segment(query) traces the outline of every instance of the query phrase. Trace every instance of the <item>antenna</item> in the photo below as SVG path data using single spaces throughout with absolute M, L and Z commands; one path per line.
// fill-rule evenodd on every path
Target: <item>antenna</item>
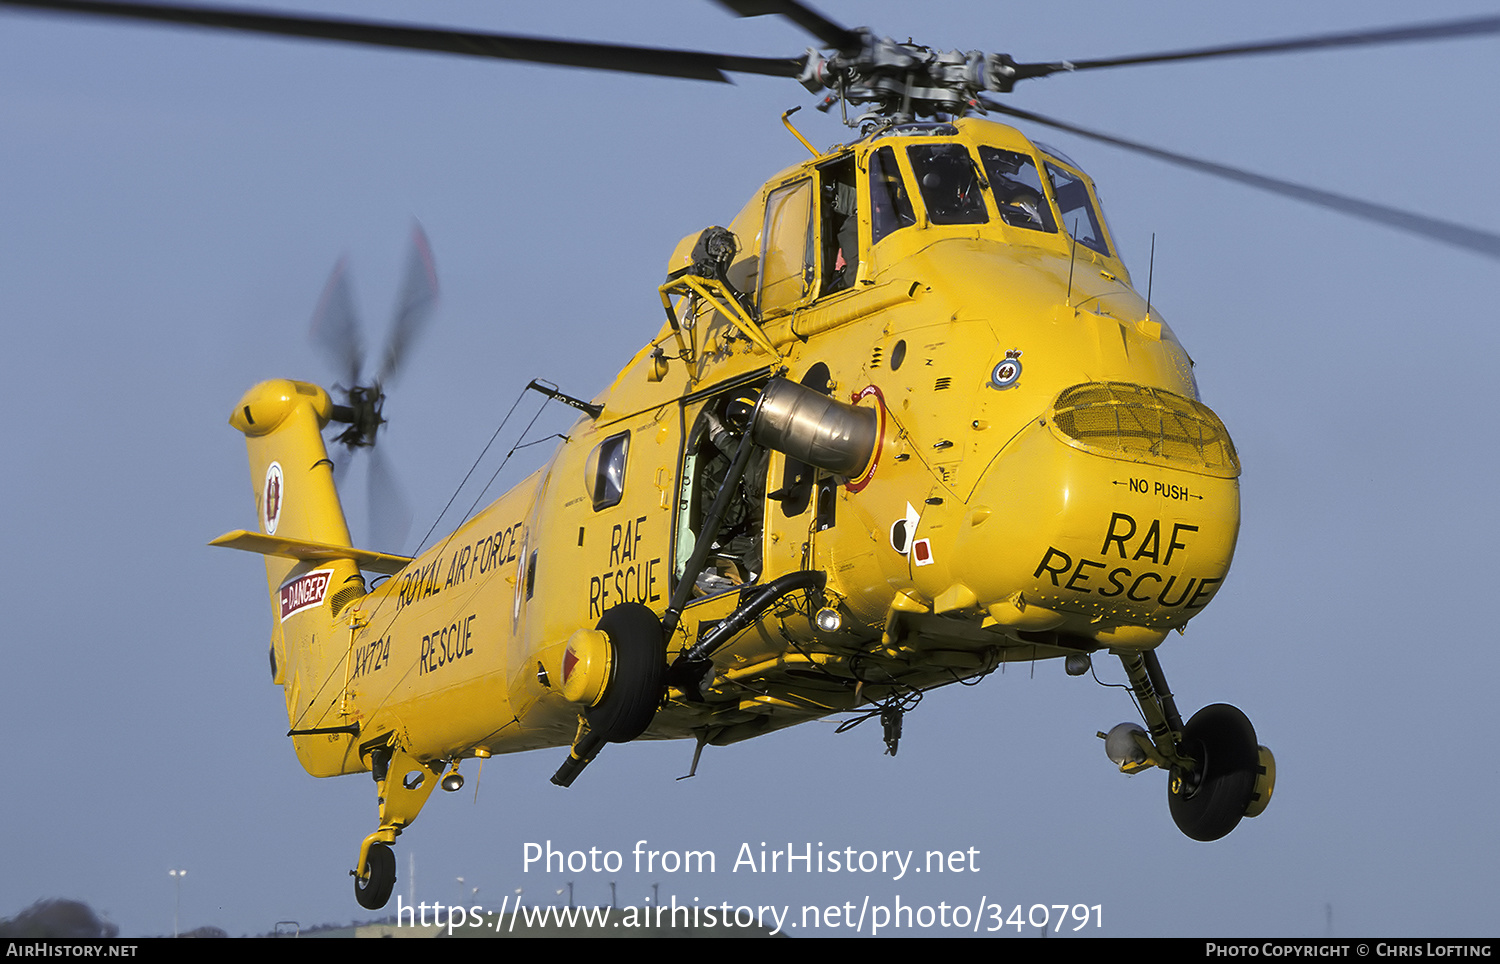
M 1071 304 L 1071 286 L 1073 278 L 1074 265 L 1076 261 L 1077 233 L 1079 224 L 1079 220 L 1075 218 L 1074 230 L 1071 235 L 1072 245 L 1070 251 L 1070 258 L 1069 273 L 1067 289 L 1066 304 Z
M 1150 317 L 1152 291 L 1152 284 L 1154 276 L 1154 256 L 1155 234 L 1153 231 L 1151 241 L 1150 258 L 1148 262 L 1148 292 L 1146 302 L 1146 318 Z

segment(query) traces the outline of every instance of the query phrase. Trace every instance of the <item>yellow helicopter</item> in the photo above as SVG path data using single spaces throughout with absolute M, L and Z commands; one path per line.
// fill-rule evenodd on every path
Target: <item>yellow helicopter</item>
M 792 17 L 832 52 L 776 60 L 489 36 L 490 56 L 703 78 L 722 70 L 796 77 L 851 116 L 861 135 L 773 176 L 728 225 L 691 232 L 671 254 L 659 289 L 663 325 L 608 389 L 585 401 L 537 384 L 582 414 L 546 467 L 415 559 L 352 548 L 321 431 L 331 422 L 349 425 L 339 439 L 353 448 L 373 445 L 382 419 L 384 371 L 367 383 L 352 363 L 342 399 L 306 382 L 267 381 L 242 397 L 230 420 L 247 438 L 260 525 L 214 541 L 265 555 L 272 612 L 271 673 L 284 688 L 295 751 L 310 774 L 374 773 L 380 824 L 361 846 L 354 876 L 361 905 L 382 907 L 396 879 L 391 845 L 437 785 L 457 790 L 461 760 L 529 749 L 569 747 L 553 782 L 569 786 L 607 742 L 679 737 L 719 746 L 841 711 L 877 712 L 893 750 L 908 697 L 1016 662 L 1057 657 L 1078 674 L 1103 650 L 1121 659 L 1147 724 L 1112 730 L 1106 749 L 1122 770 L 1167 769 L 1172 817 L 1189 837 L 1216 840 L 1269 803 L 1275 764 L 1241 711 L 1219 703 L 1182 720 L 1153 651 L 1213 599 L 1230 566 L 1239 525 L 1238 461 L 1224 424 L 1199 400 L 1190 358 L 1125 270 L 1089 177 L 1063 154 L 976 114 L 1021 114 L 988 96 L 1049 72 L 1272 50 L 1269 44 L 1068 64 L 1020 64 L 1005 56 L 933 51 L 841 27 L 795 1 L 728 4 Z M 194 8 L 39 1 L 21 4 L 470 53 L 486 41 L 473 35 Z M 1411 216 L 1304 189 L 1303 198 L 1395 223 Z M 1405 226 L 1482 251 L 1493 241 L 1427 220 Z M 1308 48 L 1354 41 L 1326 37 L 1297 42 Z M 1410 39 L 1395 30 L 1359 42 Z

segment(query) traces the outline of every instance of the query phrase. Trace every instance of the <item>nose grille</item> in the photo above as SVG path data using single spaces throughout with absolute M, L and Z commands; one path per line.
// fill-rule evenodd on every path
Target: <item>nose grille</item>
M 1054 406 L 1052 425 L 1076 446 L 1106 456 L 1183 469 L 1224 478 L 1234 478 L 1240 474 L 1240 465 L 1232 442 L 1221 420 L 1206 405 L 1160 389 L 1120 382 L 1093 382 L 1077 385 L 1062 392 Z

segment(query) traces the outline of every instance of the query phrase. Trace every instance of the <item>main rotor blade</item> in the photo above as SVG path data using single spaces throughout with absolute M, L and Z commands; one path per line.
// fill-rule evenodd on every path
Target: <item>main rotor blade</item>
M 808 6 L 795 0 L 717 0 L 720 4 L 741 17 L 751 17 L 769 15 L 780 15 L 792 21 L 829 46 L 841 51 L 858 50 L 861 45 L 859 34 L 840 25 Z
M 428 240 L 419 223 L 413 223 L 412 247 L 403 284 L 399 296 L 389 341 L 375 383 L 386 388 L 393 380 L 412 343 L 422 331 L 434 308 L 439 294 L 435 265 Z
M 1282 196 L 1292 198 L 1434 240 L 1495 259 L 1500 259 L 1500 235 L 1490 232 L 1246 171 L 1225 165 L 1183 155 L 1087 129 L 984 99 L 986 109 L 1156 158 L 1165 162 L 1247 185 Z
M 310 338 L 327 353 L 344 389 L 351 389 L 359 385 L 363 361 L 363 348 L 360 326 L 354 304 L 345 260 L 341 259 L 335 266 L 316 307 L 310 328 Z
M 1018 79 L 1046 76 L 1054 73 L 1132 65 L 1346 47 L 1384 45 L 1399 43 L 1460 38 L 1500 33 L 1500 16 L 1488 16 L 1460 20 L 1284 39 L 1244 44 L 1228 45 L 1112 58 L 1015 65 Z
M 70 14 L 156 21 L 285 36 L 650 75 L 721 82 L 729 82 L 724 72 L 794 77 L 802 70 L 801 58 L 764 58 L 626 45 L 561 40 L 331 18 L 300 17 L 256 10 L 94 0 L 0 0 L 0 7 L 28 8 Z

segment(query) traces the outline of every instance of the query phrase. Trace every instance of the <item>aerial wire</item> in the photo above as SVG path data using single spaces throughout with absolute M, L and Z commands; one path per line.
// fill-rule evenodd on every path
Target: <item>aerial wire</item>
M 527 390 L 523 389 L 494 432 L 448 501 L 418 545 L 416 555 L 421 554 L 421 547 L 431 536 L 462 490 L 515 412 Z M 294 731 L 298 729 L 308 713 L 317 705 L 318 700 L 334 677 L 343 671 L 342 665 L 337 669 L 330 671 L 290 729 Z M 507 454 L 469 510 L 470 514 L 483 495 L 520 445 L 519 441 Z M 369 624 L 373 624 L 385 603 L 395 593 L 388 593 L 380 599 L 370 617 Z M 521 434 L 520 438 L 524 438 L 526 432 L 530 430 L 550 399 L 546 399 Z M 462 522 L 445 539 L 443 545 L 447 545 L 462 527 Z M 383 701 L 379 706 L 372 709 L 371 713 L 378 711 L 384 705 Z M 346 652 L 345 659 L 340 661 L 341 665 L 348 660 L 348 653 Z M 410 672 L 409 666 L 405 675 L 403 674 L 401 682 Z M 383 631 L 376 636 L 383 636 Z M 466 514 L 464 521 L 469 520 Z

